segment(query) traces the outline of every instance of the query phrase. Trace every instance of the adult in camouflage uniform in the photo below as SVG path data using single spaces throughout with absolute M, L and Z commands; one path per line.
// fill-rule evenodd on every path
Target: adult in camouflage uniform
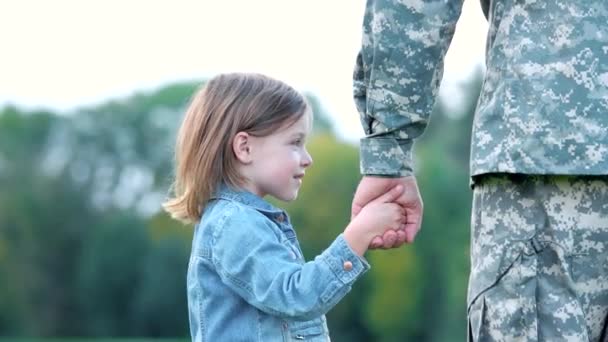
M 471 160 L 471 174 L 474 188 L 471 243 L 471 270 L 468 295 L 469 339 L 477 341 L 607 341 L 608 286 L 608 0 L 486 0 L 481 3 L 489 22 L 486 53 L 486 71 L 473 125 Z M 363 42 L 354 73 L 354 95 L 366 136 L 361 142 L 361 171 L 364 176 L 353 201 L 353 212 L 370 199 L 397 183 L 405 183 L 407 191 L 400 201 L 408 213 L 407 241 L 412 241 L 419 227 L 422 207 L 413 172 L 411 152 L 413 141 L 423 133 L 433 107 L 443 70 L 443 61 L 461 11 L 462 0 L 368 0 L 363 25 Z M 405 237 L 401 232 L 396 241 L 384 242 L 384 247 L 400 245 Z

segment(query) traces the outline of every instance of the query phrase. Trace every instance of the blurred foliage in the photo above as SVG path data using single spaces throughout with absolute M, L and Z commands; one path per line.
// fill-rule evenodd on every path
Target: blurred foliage
M 5 107 L 0 112 L 0 336 L 22 336 L 39 337 L 72 336 L 105 337 L 115 336 L 178 337 L 188 335 L 188 326 L 185 279 L 192 229 L 173 221 L 159 209 L 170 183 L 173 141 L 182 114 L 198 84 L 192 81 L 78 110 L 67 117 L 44 111 L 27 112 L 14 107 Z M 391 251 L 372 251 L 367 255 L 373 268 L 327 316 L 334 341 L 460 341 L 465 339 L 465 303 L 468 268 L 468 230 L 470 206 L 468 183 L 469 138 L 474 107 L 481 80 L 476 76 L 467 86 L 466 106 L 455 115 L 446 115 L 447 107 L 439 101 L 426 135 L 417 144 L 416 170 L 425 205 L 423 228 L 415 244 Z M 336 139 L 328 114 L 314 95 L 306 94 L 315 114 L 314 134 L 308 146 L 314 160 L 297 201 L 288 204 L 280 203 L 290 214 L 307 259 L 313 259 L 342 231 L 349 221 L 351 199 L 359 180 L 357 147 Z

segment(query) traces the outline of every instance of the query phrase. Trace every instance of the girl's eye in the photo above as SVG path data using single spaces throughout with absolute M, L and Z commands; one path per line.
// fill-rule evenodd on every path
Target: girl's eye
M 303 141 L 304 140 L 298 139 L 296 140 L 295 141 L 294 139 L 293 144 L 298 146 L 302 145 Z

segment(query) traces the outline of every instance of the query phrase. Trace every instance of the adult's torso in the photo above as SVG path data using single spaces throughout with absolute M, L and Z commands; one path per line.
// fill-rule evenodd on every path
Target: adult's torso
M 519 0 L 481 1 L 488 7 L 487 15 L 490 26 L 486 50 L 486 72 L 474 123 L 471 157 L 471 175 L 495 172 L 538 174 L 586 174 L 593 175 L 608 174 L 608 1 L 523 1 Z

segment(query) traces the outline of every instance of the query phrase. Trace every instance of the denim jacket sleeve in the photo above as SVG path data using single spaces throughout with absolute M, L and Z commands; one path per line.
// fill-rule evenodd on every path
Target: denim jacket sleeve
M 354 253 L 341 235 L 321 254 L 312 261 L 302 264 L 296 259 L 287 242 L 282 240 L 280 232 L 268 218 L 253 209 L 234 206 L 214 228 L 212 247 L 212 262 L 223 281 L 249 303 L 262 311 L 275 316 L 300 320 L 309 320 L 324 314 L 336 304 L 350 290 L 351 286 L 369 267 L 366 261 Z M 345 261 L 349 261 L 353 264 L 351 269 L 343 267 Z

